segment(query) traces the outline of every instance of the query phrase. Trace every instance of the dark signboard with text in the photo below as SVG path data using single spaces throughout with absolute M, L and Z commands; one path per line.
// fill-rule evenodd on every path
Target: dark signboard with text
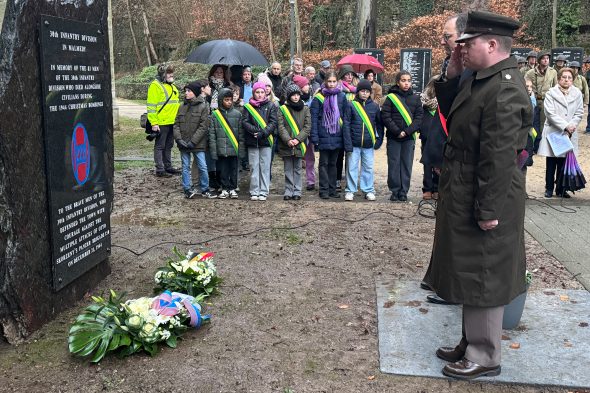
M 110 228 L 110 192 L 105 171 L 107 123 L 107 109 L 104 96 L 112 94 L 108 89 L 110 77 L 110 67 L 108 63 L 107 36 L 97 25 L 42 15 L 40 28 L 41 56 L 45 148 L 54 289 L 59 290 L 108 257 L 111 245 Z
M 422 92 L 424 88 L 431 78 L 431 63 L 432 51 L 431 49 L 417 48 L 407 48 L 401 50 L 400 61 L 400 70 L 405 70 L 411 73 L 412 79 L 412 89 L 416 92 Z
M 513 47 L 511 50 L 511 55 L 517 57 L 515 56 L 519 56 L 522 57 L 526 59 L 529 52 L 533 51 L 532 50 L 531 48 L 523 48 Z
M 384 59 L 384 50 L 380 49 L 372 48 L 355 48 L 354 51 L 355 54 L 365 54 L 373 57 L 377 59 L 382 66 L 385 66 Z M 377 76 L 377 82 L 381 85 L 383 85 L 383 73 L 378 73 Z
M 551 65 L 553 66 L 555 65 L 556 57 L 560 55 L 564 55 L 567 59 L 567 63 L 570 63 L 572 61 L 577 61 L 582 65 L 584 54 L 584 48 L 580 47 L 560 47 L 551 49 Z

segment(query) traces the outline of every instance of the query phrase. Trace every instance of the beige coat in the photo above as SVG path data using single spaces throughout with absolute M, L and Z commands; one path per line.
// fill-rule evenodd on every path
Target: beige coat
M 578 74 L 574 79 L 573 85 L 579 89 L 582 92 L 583 96 L 583 101 L 584 105 L 589 105 L 590 95 L 588 84 L 585 77 L 583 76 Z
M 574 86 L 569 87 L 570 93 L 566 96 L 560 91 L 557 85 L 548 91 L 545 97 L 544 108 L 546 119 L 543 130 L 542 137 L 537 154 L 541 156 L 550 157 L 555 157 L 547 139 L 548 135 L 552 133 L 563 133 L 566 127 L 570 125 L 578 126 L 582 119 L 584 112 L 582 94 L 579 89 Z M 578 156 L 578 133 L 576 130 L 571 137 L 571 141 L 574 147 L 574 153 Z M 565 154 L 560 156 L 565 158 Z
M 543 100 L 548 90 L 557 84 L 557 71 L 551 67 L 548 67 L 544 74 L 539 73 L 538 66 L 526 72 L 525 79 L 532 80 L 533 90 L 536 95 L 537 100 Z

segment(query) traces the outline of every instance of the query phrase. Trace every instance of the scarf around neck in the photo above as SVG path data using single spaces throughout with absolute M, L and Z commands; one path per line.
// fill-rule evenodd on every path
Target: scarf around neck
M 571 88 L 566 88 L 568 89 L 561 87 L 563 86 L 557 85 L 559 89 L 565 96 L 569 95 L 570 89 Z
M 337 133 L 339 129 L 339 125 L 340 113 L 337 100 L 338 94 L 343 90 L 339 84 L 337 87 L 330 89 L 326 87 L 322 87 L 321 91 L 325 98 L 323 106 L 323 124 L 326 128 L 329 134 L 333 135 Z
M 353 85 L 343 80 L 341 82 L 343 86 L 348 92 L 352 93 L 356 93 L 356 87 Z
M 250 98 L 249 103 L 253 106 L 257 108 L 258 108 L 269 101 L 268 95 L 267 97 L 266 95 L 265 99 L 259 101 L 254 99 L 254 97 Z
M 437 106 L 438 106 L 437 99 L 436 97 L 430 98 L 426 92 L 422 92 L 420 95 L 420 100 L 421 98 L 422 105 L 430 110 L 436 110 Z
M 300 100 L 296 103 L 292 102 L 290 99 L 286 101 L 286 105 L 293 110 L 298 112 L 302 110 L 305 105 L 304 101 L 300 98 Z

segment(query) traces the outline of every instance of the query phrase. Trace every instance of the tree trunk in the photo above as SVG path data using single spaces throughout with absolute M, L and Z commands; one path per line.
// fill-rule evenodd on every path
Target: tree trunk
M 129 24 L 135 53 L 137 62 L 137 65 L 142 68 L 143 68 L 143 61 L 142 61 L 139 47 L 137 41 L 133 26 L 129 0 L 126 0 L 127 12 L 128 12 Z
M 269 0 L 265 0 L 266 21 L 269 39 L 269 43 L 272 61 L 276 61 L 276 56 L 275 56 L 273 40 L 272 30 L 270 16 L 270 5 Z
M 360 39 L 357 40 L 362 48 L 376 48 L 376 25 L 377 21 L 376 12 L 377 5 L 375 0 L 358 0 L 359 20 L 360 25 L 359 26 Z
M 144 34 L 146 42 L 146 45 L 149 57 L 152 61 L 149 61 L 150 65 L 153 63 L 158 63 L 159 61 L 151 36 L 148 21 L 147 14 L 145 10 L 144 2 L 143 0 L 139 2 L 139 3 L 144 25 Z
M 295 0 L 294 5 L 295 20 L 296 40 L 296 49 L 297 57 L 302 58 L 302 46 L 301 31 L 300 20 L 298 10 L 298 2 L 299 1 Z
M 553 0 L 552 5 L 552 21 L 551 30 L 552 48 L 558 47 L 557 46 L 556 28 L 557 26 L 557 0 Z

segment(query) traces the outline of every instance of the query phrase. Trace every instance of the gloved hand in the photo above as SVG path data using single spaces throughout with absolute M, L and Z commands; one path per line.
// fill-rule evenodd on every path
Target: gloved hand
M 188 147 L 187 143 L 182 139 L 177 139 L 176 142 L 179 149 L 187 149 Z
M 196 146 L 195 145 L 192 141 L 189 141 L 187 144 L 187 148 L 193 150 L 191 149 L 195 149 Z

